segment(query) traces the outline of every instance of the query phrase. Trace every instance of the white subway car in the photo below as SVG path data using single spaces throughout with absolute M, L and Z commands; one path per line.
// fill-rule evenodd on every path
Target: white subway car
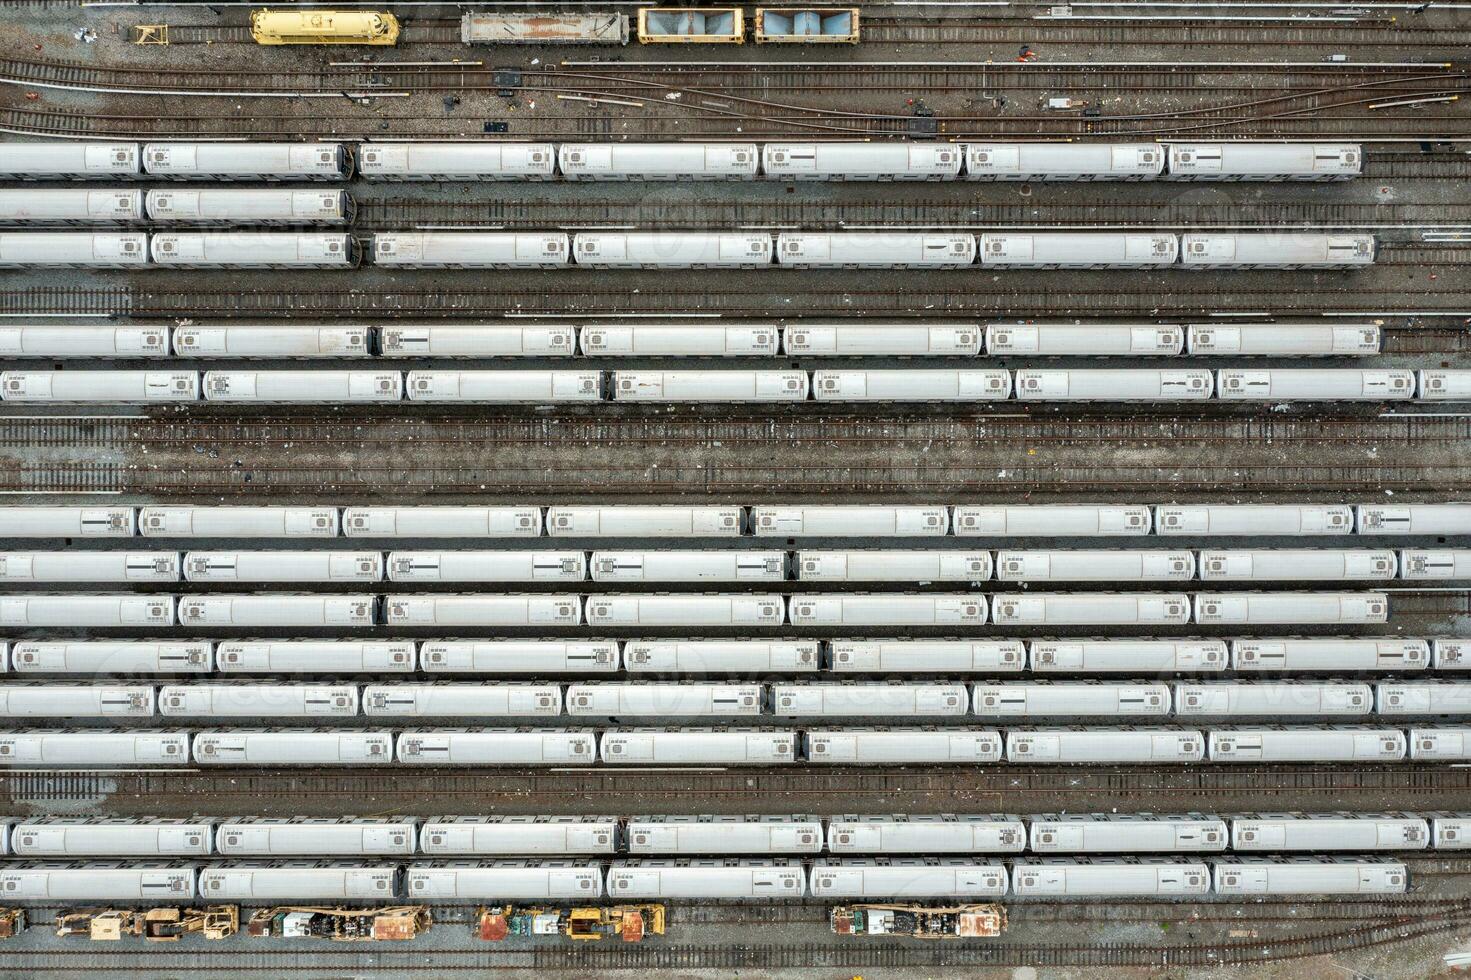
M 510 640 L 461 640 L 457 641 L 425 641 L 420 650 L 421 669 L 428 673 L 467 674 L 528 674 L 567 673 L 580 674 L 617 672 L 619 664 L 618 643 L 609 641 Z
M 1026 650 L 1021 640 L 915 640 L 911 639 L 869 640 L 834 639 L 831 643 L 832 652 L 830 670 L 834 673 L 1020 673 L 1025 670 Z
M 333 326 L 252 324 L 225 326 L 182 326 L 173 328 L 172 348 L 177 357 L 299 358 L 365 358 L 371 356 L 371 328 L 363 326 Z
M 961 537 L 1072 537 L 1149 535 L 1151 527 L 1151 511 L 1147 505 L 1066 505 L 962 505 L 954 508 L 955 535 Z
M 17 641 L 11 648 L 11 668 L 18 674 L 201 674 L 211 671 L 214 645 L 207 641 Z
M 675 816 L 634 816 L 627 820 L 627 850 L 633 855 L 764 854 L 816 854 L 821 852 L 823 840 L 823 824 L 818 817 L 799 815 L 679 815 Z
M 1358 624 L 1383 623 L 1388 621 L 1389 598 L 1385 593 L 1243 593 L 1229 594 L 1201 593 L 1194 596 L 1194 621 L 1202 625 L 1225 624 L 1253 625 L 1308 624 Z
M 833 816 L 828 822 L 827 849 L 832 854 L 874 854 L 1021 853 L 1026 845 L 1026 826 L 1020 818 L 998 814 L 976 814 L 872 815 L 845 814 Z
M 1161 683 L 1118 684 L 1091 682 L 1047 682 L 1017 682 L 974 684 L 972 691 L 972 711 L 975 716 L 983 718 L 1109 717 L 1126 718 L 1162 718 L 1171 715 L 1171 693 L 1168 685 Z
M 414 181 L 509 180 L 550 179 L 555 175 L 555 147 L 549 143 L 449 142 L 364 142 L 360 148 L 358 165 L 361 176 L 370 180 Z
M 0 232 L 0 268 L 126 268 L 147 266 L 149 259 L 148 235 L 140 232 L 50 232 L 22 231 L 18 232 Z
M 421 232 L 378 232 L 373 237 L 373 264 L 387 268 L 441 269 L 502 269 L 561 268 L 569 264 L 568 236 L 563 233 L 544 233 L 425 231 Z
M 1030 669 L 1035 673 L 1143 673 L 1166 672 L 1223 672 L 1229 665 L 1227 642 L 1220 640 L 1195 639 L 1183 640 L 1110 639 L 1086 639 L 1082 640 L 1035 640 L 1030 643 Z
M 393 761 L 393 735 L 385 731 L 349 731 L 322 729 L 300 730 L 261 730 L 233 729 L 226 731 L 200 731 L 193 736 L 193 762 L 202 765 L 383 765 Z
M 0 189 L 0 222 L 23 225 L 91 224 L 95 223 L 138 222 L 145 218 L 144 195 L 141 190 L 68 188 L 58 189 L 29 188 Z M 7 153 L 12 144 L 7 144 Z
M 198 373 L 183 371 L 140 371 L 74 370 L 70 371 L 20 371 L 0 372 L 0 400 L 17 403 L 46 403 L 69 402 L 97 404 L 164 403 L 193 402 L 200 398 L 200 381 Z
M 1304 356 L 1369 356 L 1381 353 L 1382 329 L 1376 324 L 1263 323 L 1259 324 L 1223 322 L 1219 323 L 1189 324 L 1187 328 L 1186 348 L 1191 355 Z
M 179 552 L 62 551 L 0 551 L 0 582 L 77 583 L 177 582 L 181 579 Z
M 808 143 L 768 142 L 762 145 L 762 173 L 766 178 L 778 180 L 953 180 L 959 176 L 963 160 L 962 147 L 945 143 L 812 142 Z
M 577 265 L 604 268 L 762 268 L 770 266 L 773 260 L 773 239 L 768 233 L 662 231 L 658 232 L 580 232 L 572 237 L 572 256 Z
M 49 595 L 26 593 L 0 596 L 0 627 L 165 627 L 175 625 L 175 599 L 171 596 L 149 595 Z
M 554 324 L 545 326 L 510 324 L 484 324 L 472 326 L 437 325 L 394 325 L 379 326 L 380 354 L 387 358 L 428 356 L 459 358 L 519 357 L 528 356 L 568 357 L 575 353 L 577 331 L 571 326 Z
M 433 682 L 429 683 L 398 683 L 365 685 L 362 690 L 362 711 L 366 717 L 452 718 L 556 718 L 562 714 L 562 692 L 558 685 L 495 683 L 491 684 Z
M 1306 813 L 1243 813 L 1232 818 L 1231 850 L 1241 852 L 1310 851 L 1351 850 L 1360 851 L 1426 849 L 1430 841 L 1430 828 L 1425 818 L 1402 813 Z
M 785 620 L 785 600 L 780 595 L 718 595 L 625 595 L 601 594 L 587 597 L 587 624 L 597 626 L 781 626 Z
M 1020 369 L 1015 372 L 1016 395 L 1019 400 L 1066 401 L 1197 401 L 1210 399 L 1214 388 L 1212 373 L 1208 370 L 1180 369 L 1161 370 L 1147 369 Z
M 431 856 L 464 854 L 500 856 L 590 854 L 611 854 L 616 852 L 618 841 L 618 818 L 610 816 L 496 816 L 435 816 L 425 820 L 418 836 L 418 853 Z
M 135 532 L 135 516 L 133 507 L 47 507 L 0 505 L 0 535 L 7 538 L 74 537 L 88 538 L 101 537 L 132 537 Z
M 740 370 L 714 371 L 649 371 L 613 371 L 611 385 L 614 400 L 645 402 L 800 402 L 806 400 L 810 388 L 806 371 L 762 371 Z
M 597 736 L 593 731 L 477 728 L 473 729 L 439 729 L 403 731 L 398 734 L 396 760 L 401 764 L 438 766 L 449 765 L 494 765 L 593 764 L 597 759 Z
M 308 860 L 246 861 L 202 867 L 199 872 L 199 896 L 207 901 L 251 901 L 268 900 L 313 901 L 374 900 L 384 903 L 391 902 L 398 894 L 399 866 L 392 863 L 358 865 L 306 859 Z
M 1418 382 L 1418 397 L 1424 401 L 1462 401 L 1471 400 L 1471 370 L 1423 370 L 1416 371 Z
M 1330 269 L 1366 267 L 1375 263 L 1376 239 L 1372 234 L 1316 234 L 1304 232 L 1282 232 L 1278 233 L 1238 233 L 1184 234 L 1179 238 L 1179 254 L 1182 266 L 1188 269 L 1252 268 L 1284 269 L 1317 268 Z
M 968 692 L 963 684 L 929 683 L 848 683 L 838 684 L 772 684 L 772 714 L 784 717 L 840 718 L 845 717 L 960 717 L 965 715 L 969 703 Z
M 1448 681 L 1414 683 L 1398 682 L 1384 682 L 1376 685 L 1374 707 L 1380 716 L 1428 715 L 1451 715 L 1460 716 L 1471 714 L 1471 684 Z
M 801 268 L 897 268 L 964 269 L 974 265 L 977 249 L 975 235 L 965 234 L 909 232 L 894 229 L 855 232 L 781 232 L 776 239 L 776 259 L 779 266 Z
M 863 401 L 962 402 L 1007 400 L 1011 392 L 1011 374 L 1005 369 L 921 370 L 872 370 L 814 371 L 812 378 L 812 389 L 815 400 L 832 402 Z
M 384 579 L 383 552 L 319 551 L 295 550 L 291 551 L 192 551 L 184 553 L 183 578 L 192 582 L 293 583 L 378 582 Z
M 1278 369 L 1223 369 L 1219 371 L 1219 398 L 1223 400 L 1307 400 L 1352 401 L 1409 400 L 1415 398 L 1416 386 L 1415 372 L 1411 370 L 1311 369 Z
M 616 729 L 603 731 L 601 739 L 601 760 L 614 765 L 671 764 L 676 765 L 764 765 L 792 763 L 796 760 L 797 733 L 791 730 L 771 729 L 753 730 L 684 728 L 676 730 L 652 729 Z
M 1460 761 L 1471 760 L 1471 727 L 1417 727 L 1409 730 L 1409 751 L 1411 759 L 1433 761 Z
M 191 862 L 175 860 L 171 861 L 47 861 L 10 863 L 0 868 L 0 894 L 6 895 L 8 901 L 84 902 L 119 901 L 128 902 L 143 901 L 168 904 L 192 901 L 195 896 L 196 868 Z
M 1208 683 L 1182 683 L 1174 685 L 1175 715 L 1182 718 L 1209 716 L 1226 717 L 1364 717 L 1374 712 L 1374 691 L 1368 684 L 1346 683 L 1269 682 L 1263 681 L 1231 682 L 1213 681 Z
M 1205 760 L 1206 735 L 1197 729 L 1147 728 L 1138 727 L 1110 729 L 1069 727 L 1008 731 L 1006 738 L 1006 761 L 1020 763 L 1117 764 L 1191 763 Z
M 774 324 L 735 326 L 696 322 L 684 324 L 591 324 L 581 327 L 579 344 L 583 353 L 589 356 L 777 356 L 780 345 L 780 329 Z
M 148 685 L 108 685 L 40 683 L 0 684 L 0 718 L 152 718 L 155 711 L 155 689 Z
M 955 728 L 845 728 L 841 729 L 807 729 L 804 734 L 807 761 L 814 764 L 874 765 L 915 764 L 983 763 L 1002 761 L 1002 735 L 993 729 Z
M 388 577 L 393 582 L 510 582 L 525 583 L 541 581 L 580 582 L 587 578 L 587 556 L 582 551 L 395 551 L 388 554 Z
M 1065 551 L 997 551 L 997 580 L 1019 582 L 1083 581 L 1126 582 L 1161 581 L 1189 581 L 1195 577 L 1195 554 L 1188 550 L 1160 551 L 1094 550 Z
M 167 188 L 148 190 L 146 198 L 147 217 L 158 223 L 232 225 L 283 224 L 298 225 L 346 225 L 353 219 L 355 209 L 352 199 L 346 191 L 338 189 L 224 189 L 220 188 L 188 189 Z
M 907 550 L 821 551 L 802 550 L 795 553 L 796 576 L 802 581 L 833 582 L 979 582 L 990 579 L 993 565 L 990 553 L 985 551 L 929 551 Z
M 215 684 L 166 685 L 158 691 L 158 713 L 165 717 L 199 717 L 213 719 L 236 718 L 286 718 L 355 717 L 359 709 L 359 688 L 354 685 L 336 685 L 285 683 L 281 684 L 231 682 Z
M 1458 671 L 1471 669 L 1471 639 L 1453 638 L 1438 638 L 1430 641 L 1433 664 L 1436 670 Z
M 1170 179 L 1199 181 L 1338 180 L 1356 177 L 1361 173 L 1363 156 L 1360 144 L 1310 143 L 1223 142 L 1219 143 L 1175 143 L 1169 145 L 1168 171 Z
M 979 594 L 848 594 L 810 595 L 804 594 L 791 597 L 790 622 L 795 626 L 916 626 L 981 625 L 987 622 L 987 597 Z
M 130 178 L 140 174 L 139 144 L 135 142 L 74 142 L 67 139 L 35 142 L 8 142 L 4 156 L 0 160 L 0 178 L 23 180 L 64 180 Z
M 760 684 L 722 684 L 682 682 L 660 683 L 647 682 L 629 683 L 569 683 L 566 692 L 566 714 L 572 717 L 754 717 L 763 714 L 763 690 Z
M 143 537 L 241 538 L 335 538 L 339 533 L 338 509 L 333 507 L 208 506 L 146 506 L 138 510 L 138 529 Z
M 542 525 L 540 508 L 523 506 L 484 507 L 462 506 L 410 506 L 406 507 L 345 507 L 342 516 L 343 535 L 349 537 L 410 538 L 493 538 L 500 537 L 533 538 L 540 536 Z
M 331 856 L 408 855 L 415 854 L 417 824 L 415 818 L 359 817 L 270 817 L 249 816 L 230 818 L 220 823 L 215 832 L 216 850 L 222 856 L 277 856 L 300 855 Z
M 1232 640 L 1232 667 L 1239 672 L 1328 672 L 1351 671 L 1410 671 L 1427 669 L 1430 664 L 1430 644 L 1423 640 L 1387 638 L 1245 638 Z
M 1398 563 L 1393 550 L 1289 549 L 1253 550 L 1210 550 L 1200 551 L 1200 578 L 1204 581 L 1388 581 L 1397 577 Z
M 1184 331 L 1180 326 L 1124 323 L 1047 324 L 993 323 L 986 326 L 986 350 L 993 355 L 1084 356 L 1131 356 L 1176 355 L 1182 352 Z
M 372 595 L 308 595 L 286 594 L 231 595 L 209 594 L 181 596 L 179 600 L 179 623 L 183 626 L 312 627 L 323 626 L 364 627 L 373 625 L 377 599 Z
M 1255 728 L 1242 727 L 1211 730 L 1208 734 L 1210 759 L 1214 762 L 1290 762 L 1399 761 L 1406 757 L 1407 743 L 1405 730 L 1367 726 L 1293 727 L 1275 725 Z
M 1226 850 L 1229 840 L 1227 821 L 1218 817 L 1201 813 L 1048 813 L 1029 817 L 1031 851 L 1039 854 L 1060 853 L 1200 852 L 1220 852 Z
M 1357 507 L 1356 532 L 1363 535 L 1427 535 L 1446 536 L 1471 534 L 1471 503 L 1445 503 L 1441 504 L 1362 504 Z
M 743 531 L 742 508 L 737 506 L 650 506 L 612 505 L 608 506 L 554 506 L 546 508 L 546 529 L 549 536 L 584 537 L 739 537 Z
M 786 553 L 782 551 L 595 551 L 591 557 L 591 577 L 594 582 L 780 582 L 786 579 Z
M 1080 232 L 999 233 L 984 233 L 979 236 L 980 265 L 991 268 L 1048 269 L 1129 268 L 1173 266 L 1180 257 L 1180 238 L 1174 234 L 1143 232 L 1136 233 Z
M 390 595 L 385 598 L 386 624 L 396 626 L 576 626 L 582 623 L 581 597 L 566 595 Z
M 341 180 L 352 175 L 353 156 L 347 144 L 332 142 L 226 142 L 159 142 L 143 144 L 141 156 L 144 174 L 176 180 Z
M 801 672 L 817 672 L 820 664 L 819 643 L 808 640 L 737 640 L 631 640 L 624 644 L 623 668 L 631 674 L 647 673 L 670 674 Z
M 1190 596 L 1183 594 L 1148 594 L 1044 593 L 1012 594 L 995 595 L 993 603 L 993 621 L 998 625 L 1182 625 L 1190 622 Z
M 802 862 L 779 859 L 728 858 L 651 858 L 614 862 L 607 872 L 607 892 L 610 899 L 676 899 L 680 898 L 745 899 L 801 898 L 806 892 L 806 872 Z
M 121 766 L 187 766 L 190 756 L 190 734 L 184 731 L 78 729 L 74 730 L 33 730 L 0 732 L 0 766 L 87 768 Z
M 205 371 L 203 378 L 204 400 L 221 403 L 260 403 L 264 402 L 337 404 L 399 402 L 404 398 L 403 374 L 395 371 L 270 370 L 266 371 Z
M 211 818 L 172 818 L 150 817 L 116 818 L 55 816 L 20 820 L 10 831 L 10 852 L 19 857 L 77 857 L 118 855 L 132 857 L 207 856 L 213 853 L 214 823 Z
M 17 325 L 0 325 L 0 356 L 8 358 L 160 358 L 169 354 L 169 329 L 162 326 L 127 326 L 93 325 L 59 326 L 43 323 L 24 323 Z
M 349 674 L 412 673 L 415 666 L 415 651 L 413 642 L 393 640 L 248 640 L 244 641 L 219 641 L 216 651 L 216 669 L 222 673 Z
M 885 355 L 896 356 L 972 356 L 980 353 L 982 333 L 978 323 L 931 323 L 927 321 L 880 323 L 794 324 L 786 327 L 783 334 L 786 351 L 790 354 L 849 356 Z
M 1220 505 L 1159 505 L 1154 507 L 1156 532 L 1160 535 L 1221 536 L 1252 536 L 1265 535 L 1288 536 L 1342 535 L 1354 533 L 1354 509 L 1351 505 L 1245 504 Z
M 950 526 L 950 508 L 943 507 L 857 505 L 809 505 L 805 506 L 757 506 L 751 508 L 755 536 L 859 537 L 946 536 Z
M 1400 578 L 1408 580 L 1439 580 L 1471 578 L 1471 549 L 1408 549 L 1400 551 Z
M 1009 181 L 1054 180 L 1074 181 L 1127 180 L 1134 181 L 1160 177 L 1164 171 L 1166 148 L 1158 143 L 965 143 L 965 178 L 972 180 L 1005 180 Z
M 149 244 L 149 257 L 153 265 L 172 268 L 343 269 L 356 267 L 360 259 L 355 239 L 348 233 L 311 233 L 244 231 L 174 232 L 152 234 Z
M 602 866 L 594 861 L 573 859 L 541 859 L 535 860 L 441 861 L 408 865 L 406 875 L 406 893 L 411 900 L 481 899 L 510 900 L 596 900 L 602 896 Z
M 1007 869 L 1002 863 L 952 857 L 878 857 L 874 858 L 822 858 L 814 862 L 811 871 L 811 895 L 816 898 L 879 899 L 887 898 L 972 898 L 997 897 L 1006 894 L 1008 886 Z
M 563 177 L 570 180 L 669 180 L 753 179 L 757 176 L 759 153 L 756 143 L 562 143 L 558 148 L 558 167 Z
M 1017 897 L 1099 897 L 1196 896 L 1209 894 L 1211 886 L 1210 868 L 1205 862 L 1163 857 L 1059 858 L 1019 859 L 1012 864 L 1012 890 Z
M 1402 894 L 1408 890 L 1408 872 L 1404 864 L 1387 858 L 1353 857 L 1326 858 L 1298 857 L 1275 858 L 1244 856 L 1214 862 L 1214 892 L 1223 896 L 1248 895 Z

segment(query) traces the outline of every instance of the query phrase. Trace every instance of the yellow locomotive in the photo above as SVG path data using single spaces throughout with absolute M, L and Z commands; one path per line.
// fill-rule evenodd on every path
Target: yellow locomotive
M 251 34 L 257 43 L 263 45 L 356 45 L 391 46 L 396 44 L 400 31 L 399 22 L 393 14 L 387 12 L 312 10 L 293 12 L 259 9 L 251 13 Z

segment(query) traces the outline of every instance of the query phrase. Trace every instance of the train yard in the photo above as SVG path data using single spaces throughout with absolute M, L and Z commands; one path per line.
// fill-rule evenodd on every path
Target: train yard
M 10 43 L 0 59 L 0 937 L 0 974 L 741 976 L 1134 975 L 1409 978 L 1440 973 L 1471 945 L 1471 196 L 1471 78 L 1465 10 L 1441 4 L 876 4 L 859 8 L 508 8 L 454 4 L 100 5 L 41 0 L 0 9 Z

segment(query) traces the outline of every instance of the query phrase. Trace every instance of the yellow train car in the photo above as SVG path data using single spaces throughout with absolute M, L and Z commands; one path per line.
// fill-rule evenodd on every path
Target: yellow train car
M 639 8 L 638 13 L 638 38 L 641 43 L 744 43 L 744 17 L 741 8 Z
M 312 10 L 294 12 L 259 9 L 251 13 L 251 34 L 257 43 L 263 45 L 351 45 L 392 46 L 396 44 L 400 31 L 400 24 L 394 15 L 388 12 Z
M 774 43 L 801 43 L 805 44 L 842 43 L 856 44 L 859 40 L 860 30 L 859 26 L 860 12 L 858 8 L 756 8 L 754 38 L 757 44 Z

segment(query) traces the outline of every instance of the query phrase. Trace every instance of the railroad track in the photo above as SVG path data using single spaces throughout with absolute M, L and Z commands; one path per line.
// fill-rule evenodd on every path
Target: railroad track
M 1137 23 L 1072 22 L 1062 19 L 1038 19 L 1032 16 L 999 17 L 885 17 L 865 14 L 862 21 L 863 41 L 869 45 L 1031 44 L 1048 53 L 1063 45 L 1112 45 L 1195 48 L 1269 44 L 1274 48 L 1311 46 L 1401 48 L 1452 54 L 1471 45 L 1471 32 L 1452 25 L 1411 24 L 1391 16 L 1357 17 L 1351 23 L 1324 18 L 1298 18 L 1251 24 L 1234 24 L 1202 16 L 1150 23 L 1148 32 L 1139 32 Z M 463 50 L 458 20 L 403 19 L 398 49 L 419 45 L 451 45 Z M 247 25 L 183 25 L 170 27 L 170 45 L 227 44 L 254 44 Z M 506 55 L 506 47 L 482 45 L 471 48 L 478 53 Z
M 29 136 L 110 139 L 343 139 L 406 138 L 457 140 L 481 138 L 495 124 L 503 138 L 563 140 L 658 140 L 821 138 L 909 139 L 942 137 L 947 139 L 1112 140 L 1122 138 L 1227 138 L 1336 139 L 1369 142 L 1447 142 L 1467 139 L 1471 130 L 1460 117 L 1428 117 L 1423 111 L 1402 119 L 1371 111 L 1332 117 L 1290 112 L 1238 115 L 1229 119 L 1172 124 L 1160 121 L 1093 118 L 1066 115 L 962 118 L 903 115 L 847 116 L 827 123 L 807 116 L 752 117 L 747 115 L 691 116 L 680 113 L 662 99 L 642 106 L 649 115 L 631 115 L 615 105 L 609 110 L 539 117 L 507 111 L 496 117 L 434 119 L 435 109 L 406 113 L 361 111 L 353 115 L 326 112 L 287 114 L 186 113 L 147 111 L 104 115 L 26 107 L 0 107 L 0 132 Z M 321 109 L 340 104 L 323 101 Z
M 270 771 L 247 768 L 115 773 L 0 773 L 0 796 L 10 801 L 93 802 L 102 797 L 110 813 L 196 814 L 201 798 L 223 813 L 242 805 L 298 815 L 339 814 L 372 799 L 375 809 L 407 815 L 442 813 L 448 800 L 459 806 L 496 798 L 498 812 L 539 813 L 554 805 L 632 806 L 657 802 L 662 813 L 746 813 L 754 797 L 769 804 L 822 806 L 824 800 L 879 806 L 884 813 L 904 805 L 935 812 L 951 806 L 984 806 L 995 812 L 1026 812 L 1118 806 L 1138 810 L 1142 804 L 1167 798 L 1173 807 L 1191 800 L 1205 807 L 1256 801 L 1264 808 L 1327 806 L 1352 797 L 1362 800 L 1401 800 L 1408 809 L 1435 809 L 1458 803 L 1471 788 L 1471 769 L 1407 763 L 1401 765 L 1183 766 L 1172 768 L 1061 766 L 810 768 L 700 770 L 560 770 L 504 768 L 397 768 L 388 779 L 381 769 Z
M 1261 278 L 1250 273 L 1206 274 L 1115 274 L 1101 286 L 1099 274 L 1047 272 L 978 278 L 950 273 L 917 274 L 907 289 L 873 288 L 870 281 L 854 278 L 854 288 L 833 287 L 831 276 L 818 285 L 803 273 L 766 272 L 739 281 L 702 282 L 700 273 L 682 273 L 680 286 L 671 284 L 667 274 L 634 272 L 599 278 L 601 285 L 570 283 L 554 274 L 484 274 L 467 286 L 441 285 L 432 271 L 419 276 L 400 275 L 403 285 L 351 288 L 282 289 L 278 278 L 238 272 L 234 289 L 186 285 L 192 277 L 149 271 L 142 286 L 26 286 L 15 284 L 0 293 L 0 314 L 156 317 L 298 317 L 303 309 L 322 319 L 471 318 L 542 315 L 687 314 L 693 309 L 721 317 L 784 318 L 803 316 L 1034 316 L 1042 309 L 1057 317 L 1143 317 L 1163 319 L 1209 317 L 1234 310 L 1287 319 L 1327 312 L 1375 317 L 1445 312 L 1459 317 L 1471 311 L 1464 287 L 1466 271 L 1460 264 L 1441 268 L 1426 266 L 1394 289 L 1372 282 L 1371 272 L 1277 275 L 1276 283 L 1295 278 L 1293 285 L 1261 285 Z M 1229 292 L 1200 289 L 1204 279 L 1233 284 Z
M 953 442 L 975 447 L 1000 438 L 1016 445 L 1048 449 L 1170 443 L 1357 446 L 1393 443 L 1424 450 L 1471 443 L 1471 417 L 1426 415 L 1291 418 L 1253 412 L 1227 417 L 1180 416 L 1143 407 L 1127 416 L 1023 418 L 960 412 L 936 419 L 933 412 L 855 417 L 818 410 L 810 416 L 781 414 L 741 406 L 674 419 L 641 409 L 620 416 L 601 404 L 583 413 L 568 408 L 552 419 L 531 410 L 521 416 L 489 417 L 479 410 L 469 417 L 435 414 L 407 415 L 391 412 L 339 413 L 314 421 L 298 411 L 275 419 L 253 407 L 242 417 L 133 419 L 0 417 L 0 447 L 32 449 L 55 447 L 121 450 L 134 445 L 151 452 L 198 448 L 340 448 L 373 453 L 409 443 L 436 448 L 494 445 L 508 451 L 613 445 L 643 449 L 658 447 L 764 447 L 774 442 L 845 450 L 880 449 L 900 441 L 918 444 Z
M 74 429 L 41 419 L 10 418 L 4 430 L 11 465 L 0 468 L 0 489 L 31 492 L 102 491 L 173 497 L 200 495 L 372 495 L 391 485 L 403 493 L 553 496 L 662 493 L 702 496 L 784 493 L 796 494 L 1151 493 L 1283 492 L 1330 494 L 1405 492 L 1459 493 L 1471 488 L 1471 464 L 1462 458 L 1467 419 L 1444 415 L 1338 420 L 1269 416 L 1271 421 L 1197 415 L 1126 423 L 1085 412 L 990 415 L 940 420 L 887 413 L 856 423 L 820 412 L 768 412 L 741 423 L 715 421 L 700 411 L 671 413 L 660 410 L 546 417 L 447 419 L 442 411 L 417 420 L 396 409 L 389 413 L 343 412 L 310 424 L 248 420 L 165 411 L 146 422 L 84 424 L 108 427 L 106 448 L 57 444 Z M 49 449 L 38 460 L 30 439 Z
M 816 230 L 882 227 L 936 228 L 980 231 L 1011 227 L 1199 229 L 1212 228 L 1256 228 L 1371 229 L 1417 224 L 1442 228 L 1471 226 L 1471 200 L 1433 204 L 1249 201 L 1185 203 L 1174 201 L 1099 203 L 1063 203 L 1023 200 L 1007 203 L 986 200 L 997 188 L 978 189 L 973 200 L 926 201 L 921 188 L 913 195 L 868 202 L 799 201 L 787 200 L 741 201 L 712 199 L 706 189 L 680 183 L 655 185 L 638 201 L 573 199 L 541 201 L 511 200 L 477 201 L 358 197 L 354 231 L 455 227 L 518 229 L 633 227 L 669 229 L 731 229 Z M 1014 196 L 1016 184 L 1002 190 Z
M 1425 123 L 1425 109 L 1405 110 L 1403 103 L 1456 97 L 1471 90 L 1471 72 L 1448 69 L 1413 71 L 1320 66 L 1276 68 L 1271 84 L 1225 69 L 1158 70 L 1106 65 L 1041 67 L 1016 64 L 914 67 L 906 65 L 795 65 L 772 70 L 765 66 L 656 65 L 585 70 L 580 66 L 527 70 L 411 65 L 342 66 L 306 71 L 222 71 L 98 67 L 60 62 L 0 59 L 0 85 L 140 95 L 343 97 L 490 92 L 614 103 L 618 115 L 516 117 L 526 136 L 583 135 L 589 119 L 616 126 L 620 136 L 652 136 L 651 129 L 682 129 L 680 138 L 723 134 L 745 138 L 793 133 L 887 136 L 984 134 L 989 137 L 1030 136 L 1290 135 L 1306 123 L 1316 138 L 1377 131 L 1379 135 L 1404 135 L 1406 123 L 1418 139 L 1443 139 L 1465 131 L 1465 120 L 1444 112 Z M 1058 91 L 1088 91 L 1095 98 L 1126 95 L 1139 104 L 1095 118 L 1054 113 L 1003 115 L 1004 100 Z M 851 101 L 855 90 L 867 98 L 889 94 L 896 99 L 953 96 L 972 106 L 990 103 L 991 112 L 915 117 L 856 110 Z M 372 115 L 357 125 L 393 134 L 392 120 Z M 829 96 L 837 105 L 807 105 L 791 101 Z M 645 132 L 631 132 L 623 125 L 631 116 Z M 630 105 L 649 114 L 632 117 Z

